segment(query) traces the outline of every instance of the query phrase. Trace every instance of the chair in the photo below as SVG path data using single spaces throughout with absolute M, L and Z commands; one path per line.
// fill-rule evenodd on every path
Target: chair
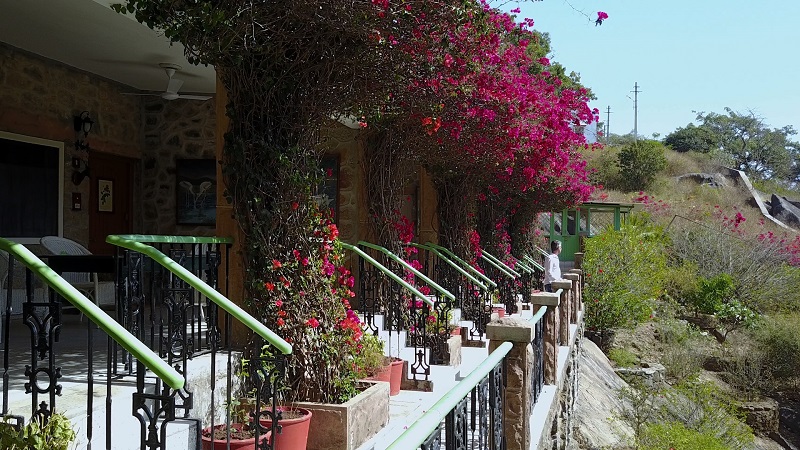
M 63 272 L 62 277 L 85 295 L 98 306 L 112 306 L 116 305 L 115 298 L 115 283 L 107 281 L 99 281 L 97 273 L 75 272 Z M 46 236 L 40 239 L 41 245 L 50 252 L 55 255 L 91 255 L 92 253 L 80 244 L 71 240 L 65 238 L 54 236 Z

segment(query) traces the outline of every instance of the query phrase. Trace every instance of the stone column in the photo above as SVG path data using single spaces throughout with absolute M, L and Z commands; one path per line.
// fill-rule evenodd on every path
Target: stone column
M 577 284 L 576 291 L 577 295 L 577 299 L 576 303 L 579 311 L 583 311 L 583 297 L 582 292 L 584 279 L 583 278 L 583 273 L 582 269 L 571 269 L 566 273 L 573 273 L 579 275 L 579 281 Z
M 557 374 L 558 346 L 557 338 L 558 334 L 559 309 L 560 297 L 554 293 L 544 292 L 538 292 L 531 295 L 531 301 L 534 315 L 543 306 L 547 306 L 547 311 L 544 316 L 544 365 L 544 383 L 548 385 L 555 385 Z
M 569 331 L 571 308 L 570 294 L 572 289 L 572 281 L 568 280 L 552 281 L 552 287 L 554 291 L 562 289 L 559 310 L 559 322 L 558 333 L 560 345 L 568 345 L 569 341 Z
M 570 292 L 570 323 L 576 324 L 578 323 L 579 299 L 580 279 L 580 275 L 572 273 L 567 273 L 563 275 L 564 279 L 572 281 L 573 287 Z
M 511 342 L 513 347 L 506 357 L 506 382 L 504 402 L 504 419 L 503 430 L 506 441 L 506 450 L 530 450 L 531 435 L 530 430 L 530 422 L 533 405 L 532 388 L 532 370 L 534 353 L 531 345 L 534 335 L 534 325 L 527 320 L 517 317 L 504 317 L 488 324 L 486 332 L 489 341 L 489 354 L 505 342 Z

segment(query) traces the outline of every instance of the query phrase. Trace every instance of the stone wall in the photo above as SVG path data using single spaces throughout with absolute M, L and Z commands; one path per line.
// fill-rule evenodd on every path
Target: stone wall
M 137 159 L 141 157 L 142 132 L 141 97 L 120 95 L 132 89 L 128 86 L 87 73 L 58 62 L 0 43 L 0 131 L 36 137 L 64 143 L 65 152 L 64 227 L 64 236 L 87 245 L 89 233 L 89 192 L 90 182 L 85 181 L 76 187 L 70 180 L 72 170 L 68 165 L 72 156 L 87 157 L 86 153 L 74 151 L 74 143 L 76 136 L 73 126 L 73 117 L 87 110 L 96 122 L 88 139 L 92 152 L 102 152 Z M 81 193 L 85 207 L 80 211 L 72 211 L 70 207 L 70 197 L 72 193 Z M 134 229 L 138 230 L 141 223 L 133 222 Z M 139 206 L 134 195 L 134 210 Z
M 325 142 L 326 154 L 339 157 L 338 203 L 338 214 L 337 225 L 339 229 L 341 239 L 348 243 L 354 243 L 363 238 L 360 232 L 359 210 L 363 208 L 363 179 L 359 162 L 363 154 L 362 142 L 358 139 L 359 130 L 351 129 L 337 123 L 333 123 L 330 128 L 323 130 L 323 138 Z
M 158 97 L 145 97 L 144 106 L 144 148 L 142 156 L 142 233 L 149 234 L 211 236 L 215 235 L 215 226 L 178 225 L 176 219 L 176 159 L 215 159 L 215 137 L 216 117 L 214 100 L 201 101 L 183 100 L 166 101 Z

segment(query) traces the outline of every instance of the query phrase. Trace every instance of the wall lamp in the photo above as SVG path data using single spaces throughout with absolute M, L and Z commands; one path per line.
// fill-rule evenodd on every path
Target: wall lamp
M 88 111 L 83 111 L 81 114 L 73 117 L 74 125 L 74 130 L 78 133 L 78 137 L 75 142 L 75 146 L 76 150 L 82 150 L 89 151 L 89 145 L 86 139 L 95 122 L 90 117 Z M 83 138 L 80 137 L 80 133 L 83 133 Z
M 80 115 L 74 116 L 73 119 L 74 129 L 76 133 L 75 147 L 75 151 L 87 151 L 87 157 L 85 160 L 77 156 L 72 157 L 72 162 L 73 172 L 71 178 L 72 182 L 77 185 L 81 184 L 83 180 L 89 176 L 88 154 L 90 147 L 87 138 L 95 122 L 91 119 L 88 111 L 83 111 Z

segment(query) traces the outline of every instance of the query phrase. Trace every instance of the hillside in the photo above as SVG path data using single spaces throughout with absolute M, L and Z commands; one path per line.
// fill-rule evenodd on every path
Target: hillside
M 612 419 L 639 431 L 619 440 L 637 449 L 677 448 L 761 449 L 800 448 L 800 340 L 796 328 L 800 320 L 800 263 L 799 210 L 795 211 L 800 194 L 767 182 L 751 182 L 706 154 L 665 151 L 665 161 L 644 191 L 619 190 L 627 182 L 616 165 L 619 150 L 611 147 L 586 154 L 596 182 L 608 186 L 596 192 L 593 200 L 635 203 L 634 213 L 624 231 L 589 240 L 586 245 L 586 326 L 593 334 L 603 336 L 602 347 L 615 370 L 634 386 L 617 394 L 620 406 L 612 417 L 593 417 L 589 420 Z M 591 449 L 591 427 L 578 431 Z M 656 374 L 655 382 L 640 383 L 642 373 Z M 740 425 L 746 422 L 755 435 Z

